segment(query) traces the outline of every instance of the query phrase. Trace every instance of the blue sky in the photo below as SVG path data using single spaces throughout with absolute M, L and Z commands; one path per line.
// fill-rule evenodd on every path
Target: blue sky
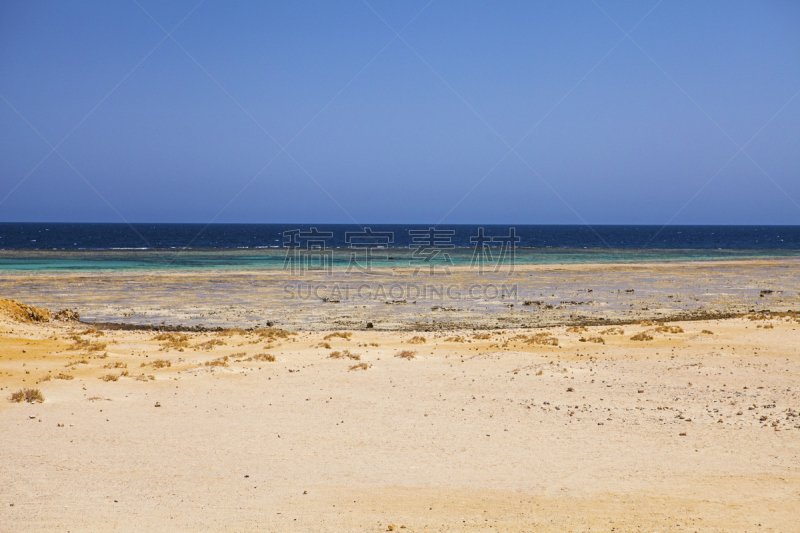
M 1 2 L 0 15 L 0 221 L 175 222 L 255 222 L 667 224 L 799 224 L 800 217 L 800 2 L 584 1 L 490 2 L 434 1 L 253 2 L 137 1 Z

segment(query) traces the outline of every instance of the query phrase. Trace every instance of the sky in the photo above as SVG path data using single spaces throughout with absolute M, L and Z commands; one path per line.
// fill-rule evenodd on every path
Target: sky
M 800 1 L 547 1 L 365 0 L 276 2 L 170 1 L 4 1 L 0 3 L 0 222 L 124 222 L 606 224 L 800 224 Z

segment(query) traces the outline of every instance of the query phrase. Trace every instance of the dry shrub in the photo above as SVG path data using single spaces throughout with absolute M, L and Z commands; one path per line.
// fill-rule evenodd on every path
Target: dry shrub
M 135 380 L 138 381 L 143 381 L 145 382 L 156 379 L 151 374 L 150 376 L 146 376 L 145 374 L 142 374 L 135 376 Z
M 71 380 L 74 379 L 74 376 L 68 374 L 62 373 L 60 373 L 53 377 L 53 379 L 67 380 Z
M 320 348 L 331 349 L 331 345 L 329 343 L 325 342 L 320 342 L 316 347 L 316 348 Z
M 654 326 L 658 325 L 658 323 L 654 321 L 650 320 L 641 320 L 633 323 L 635 324 L 645 326 Z
M 94 342 L 87 339 L 82 338 L 77 335 L 73 335 L 72 338 L 74 341 L 73 345 L 69 346 L 66 350 L 86 350 L 89 352 L 97 351 L 101 351 L 105 349 L 107 345 L 106 343 Z
M 204 364 L 205 366 L 216 367 L 216 366 L 227 367 L 228 365 L 229 356 L 225 356 L 210 361 L 206 361 Z
M 603 338 L 599 336 L 592 336 L 587 338 L 583 338 L 583 337 L 578 340 L 581 342 L 589 342 L 601 344 L 605 344 L 605 342 Z
M 117 362 L 110 363 L 103 366 L 105 367 L 102 367 L 108 369 L 123 368 L 127 368 L 127 363 L 125 363 L 117 361 Z
M 617 327 L 612 327 L 604 330 L 599 333 L 602 335 L 622 335 L 626 332 L 621 328 Z
M 292 335 L 296 335 L 296 333 L 281 329 L 277 328 L 261 328 L 263 329 L 258 329 L 251 332 L 262 338 L 265 338 L 271 341 L 277 338 L 286 339 Z
M 350 367 L 349 368 L 350 371 L 355 370 L 366 370 L 372 366 L 373 365 L 369 364 L 363 362 L 358 364 L 357 364 Z
M 713 332 L 709 330 L 705 329 L 701 331 L 701 334 L 712 335 L 713 335 Z
M 775 325 L 771 324 L 765 324 L 762 326 L 763 325 L 758 325 L 757 328 L 769 329 L 773 329 Z
M 572 333 L 584 332 L 588 331 L 588 328 L 584 326 L 572 326 L 574 327 L 570 327 L 565 331 Z
M 745 316 L 748 320 L 755 321 L 768 320 L 782 318 L 791 321 L 791 320 L 800 321 L 800 312 L 796 311 L 779 312 L 763 311 L 752 313 Z
M 329 358 L 341 359 L 342 358 L 348 358 L 354 360 L 360 360 L 360 355 L 351 353 L 348 349 L 343 351 L 334 351 L 329 354 Z
M 632 336 L 630 339 L 636 341 L 649 341 L 653 340 L 653 337 L 647 332 L 642 332 Z
M 39 389 L 28 388 L 24 388 L 14 393 L 10 396 L 10 401 L 14 402 L 19 403 L 24 401 L 28 403 L 41 403 L 44 401 L 44 397 Z
M 53 315 L 53 320 L 68 322 L 77 322 L 80 317 L 79 312 L 71 309 L 62 309 Z
M 748 320 L 755 321 L 777 319 L 781 318 L 787 321 L 791 321 L 793 320 L 800 323 L 800 312 L 794 311 L 780 312 L 760 311 L 762 312 L 752 313 L 745 316 Z
M 460 336 L 453 336 L 455 337 L 450 337 L 443 340 L 446 342 L 456 342 L 463 343 L 466 341 L 464 337 Z
M 171 333 L 162 333 L 153 338 L 153 340 L 161 341 L 165 341 L 162 346 L 161 350 L 178 349 L 180 350 L 189 346 L 188 341 L 188 336 Z
M 117 382 L 120 376 L 121 375 L 113 374 L 107 374 L 98 378 L 106 382 L 112 381 Z
M 247 331 L 243 329 L 239 328 L 228 328 L 230 329 L 225 329 L 216 333 L 217 336 L 225 336 L 242 335 L 246 335 Z
M 243 361 L 251 362 L 249 361 L 255 361 L 274 362 L 276 359 L 274 355 L 265 353 L 261 353 L 263 354 L 258 354 L 247 358 Z
M 107 345 L 106 343 L 96 342 L 93 343 L 89 343 L 87 347 L 86 345 L 86 350 L 91 353 L 92 352 L 102 351 L 106 349 Z
M 325 336 L 323 340 L 329 340 L 335 338 L 342 338 L 346 340 L 349 340 L 352 336 L 352 332 L 337 332 L 339 331 L 331 333 Z
M 491 334 L 487 333 L 478 333 L 473 336 L 473 339 L 480 340 L 486 340 L 491 338 Z
M 4 315 L 18 322 L 48 322 L 50 319 L 50 311 L 46 309 L 36 307 L 24 304 L 14 300 L 0 299 L 0 315 Z
M 667 333 L 677 334 L 680 333 L 684 333 L 684 331 L 680 326 L 676 326 L 672 325 L 674 326 L 661 326 L 656 328 L 655 330 L 656 332 Z
M 158 369 L 171 367 L 171 361 L 163 359 L 159 359 L 151 362 L 150 364 L 153 368 Z
M 401 358 L 409 360 L 414 359 L 416 355 L 416 351 L 403 350 L 394 355 L 396 356 L 395 357 Z
M 212 339 L 208 341 L 197 345 L 192 348 L 195 350 L 213 350 L 215 346 L 219 346 L 226 345 L 226 342 L 219 339 Z
M 405 342 L 412 344 L 422 344 L 426 343 L 426 339 L 424 337 L 420 336 L 415 336 Z
M 104 336 L 104 332 L 98 330 L 94 328 L 87 328 L 87 329 L 83 331 L 78 333 L 77 335 L 92 335 L 96 337 Z
M 518 335 L 510 340 L 518 340 L 530 345 L 541 345 L 558 346 L 558 339 L 548 332 L 539 333 L 528 336 L 524 335 Z

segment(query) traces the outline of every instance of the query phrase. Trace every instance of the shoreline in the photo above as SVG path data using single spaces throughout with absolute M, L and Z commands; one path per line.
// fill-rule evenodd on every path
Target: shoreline
M 443 331 L 457 331 L 465 329 L 476 331 L 482 331 L 526 329 L 545 329 L 561 327 L 586 326 L 621 326 L 642 324 L 643 320 L 593 320 L 589 319 L 538 326 L 527 326 L 521 325 L 514 327 L 465 327 L 458 325 L 445 325 L 423 329 L 376 329 L 367 326 L 346 331 L 426 332 Z M 241 329 L 246 332 L 252 332 L 263 328 L 254 327 L 244 328 L 233 328 L 197 326 L 139 324 L 111 322 L 93 322 L 78 320 L 77 324 L 104 331 L 167 332 L 221 333 L 235 329 Z M 752 314 L 781 315 L 795 313 L 790 308 L 787 312 L 778 311 L 774 312 L 769 309 L 753 309 L 747 312 L 733 313 L 691 313 L 672 315 L 668 318 L 656 318 L 645 321 L 662 324 L 722 320 L 745 317 Z M 342 329 L 333 327 L 329 329 L 297 330 L 297 332 L 307 332 L 314 331 L 321 332 L 338 331 Z M 265 327 L 271 327 L 270 323 Z
M 183 274 L 208 274 L 212 272 L 246 274 L 286 272 L 285 264 L 286 248 L 278 249 L 206 249 L 90 250 L 0 250 L 0 275 L 29 275 L 41 273 L 136 273 L 179 272 Z M 800 250 L 673 249 L 597 248 L 522 248 L 517 250 L 540 255 L 539 260 L 517 256 L 512 264 L 503 264 L 499 271 L 505 272 L 521 269 L 584 267 L 608 268 L 615 266 L 646 266 L 691 264 L 745 264 L 761 262 L 788 261 L 800 262 Z M 380 250 L 405 256 L 400 259 L 376 260 L 371 268 L 376 274 L 396 270 L 414 270 L 422 265 L 410 264 L 411 254 L 407 248 Z M 475 272 L 478 268 L 470 265 L 471 248 L 460 248 L 455 250 L 460 259 L 448 265 L 437 265 L 436 268 L 460 272 L 464 271 Z M 336 248 L 328 250 L 335 255 L 329 271 L 334 276 L 348 271 L 347 260 L 352 249 Z M 179 260 L 213 258 L 215 263 L 205 266 L 180 264 Z M 49 261 L 50 266 L 7 266 L 8 262 Z M 130 264 L 126 266 L 102 265 L 104 258 L 110 261 L 127 258 Z M 649 258 L 636 256 L 636 254 L 674 254 L 675 258 L 663 257 Z M 615 260 L 602 260 L 601 256 L 618 254 L 623 258 Z M 267 255 L 262 262 L 254 263 L 245 259 Z M 575 259 L 571 261 L 558 261 L 566 254 L 573 254 Z M 68 264 L 70 259 L 87 261 L 86 265 Z M 62 266 L 52 266 L 59 261 L 66 263 Z M 590 255 L 599 257 L 580 260 Z M 485 270 L 492 270 L 492 266 L 486 266 Z M 225 260 L 234 262 L 226 265 Z M 702 256 L 705 252 L 711 257 Z M 695 255 L 701 257 L 685 257 Z
M 294 331 L 365 329 L 370 322 L 376 330 L 416 330 L 532 328 L 569 324 L 626 324 L 641 320 L 664 321 L 736 316 L 756 310 L 787 311 L 800 309 L 800 258 L 772 260 L 758 259 L 698 262 L 694 261 L 618 264 L 517 265 L 513 273 L 478 273 L 466 266 L 450 268 L 450 275 L 414 275 L 413 268 L 383 269 L 370 273 L 309 273 L 297 276 L 282 270 L 250 270 L 23 272 L 0 275 L 0 295 L 51 309 L 75 309 L 86 323 L 105 323 L 130 326 L 215 329 L 264 327 L 267 323 Z

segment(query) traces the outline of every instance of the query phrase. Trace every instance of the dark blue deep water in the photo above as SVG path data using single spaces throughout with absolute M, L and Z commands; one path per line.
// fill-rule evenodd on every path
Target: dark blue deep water
M 0 271 L 21 270 L 112 270 L 185 268 L 200 269 L 232 269 L 284 268 L 288 250 L 283 243 L 292 243 L 296 246 L 330 250 L 333 266 L 347 266 L 353 247 L 377 245 L 388 249 L 382 258 L 376 257 L 375 266 L 400 266 L 413 263 L 413 245 L 449 248 L 453 264 L 470 264 L 477 240 L 487 246 L 502 247 L 510 235 L 516 240 L 515 261 L 520 264 L 701 260 L 776 257 L 800 257 L 800 226 L 637 226 L 517 225 L 513 226 L 479 225 L 437 226 L 432 233 L 427 225 L 371 225 L 367 228 L 353 225 L 237 224 L 132 224 L 0 223 Z
M 347 225 L 313 224 L 308 225 L 284 224 L 170 224 L 0 223 L 0 250 L 88 250 L 193 248 L 198 249 L 228 249 L 282 247 L 285 231 L 299 230 L 308 232 L 312 226 L 333 236 L 321 238 L 327 248 L 343 248 L 351 246 L 346 240 L 346 232 L 363 232 L 363 227 Z M 437 226 L 436 230 L 454 231 L 452 236 L 442 235 L 437 236 L 458 248 L 470 248 L 475 245 L 469 239 L 478 235 L 479 227 L 483 227 L 485 236 L 508 235 L 512 226 L 520 239 L 516 246 L 524 248 L 604 248 L 759 250 L 800 250 L 800 226 L 694 226 L 604 225 L 591 227 L 575 225 L 453 225 Z M 392 242 L 384 242 L 389 247 L 407 248 L 412 242 L 408 230 L 427 230 L 427 225 L 375 225 L 367 226 L 373 231 L 393 234 Z

